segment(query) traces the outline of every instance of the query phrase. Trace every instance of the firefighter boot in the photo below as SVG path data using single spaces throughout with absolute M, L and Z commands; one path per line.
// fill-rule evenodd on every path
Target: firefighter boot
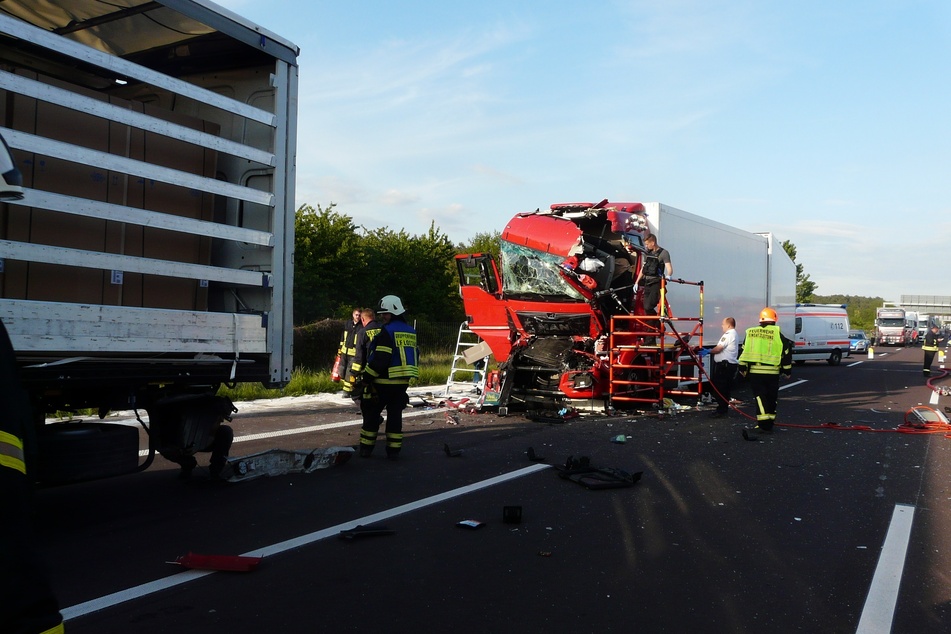
M 359 456 L 363 458 L 367 458 L 371 457 L 374 449 L 377 436 L 377 432 L 361 429 L 360 435 Z
M 402 433 L 386 433 L 386 450 L 388 459 L 393 460 L 398 460 L 402 445 L 403 435 Z

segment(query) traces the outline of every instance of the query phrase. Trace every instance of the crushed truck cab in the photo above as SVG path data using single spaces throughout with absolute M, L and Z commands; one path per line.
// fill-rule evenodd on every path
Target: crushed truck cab
M 708 375 L 708 361 L 697 354 L 702 347 L 713 347 L 720 336 L 718 327 L 705 339 L 703 325 L 705 300 L 718 320 L 734 315 L 738 332 L 753 321 L 763 306 L 795 302 L 795 266 L 770 234 L 753 234 L 658 203 L 602 201 L 598 203 L 558 203 L 546 209 L 514 215 L 501 233 L 499 259 L 483 253 L 456 255 L 467 326 L 489 346 L 502 374 L 498 405 L 501 415 L 511 410 L 559 410 L 566 407 L 591 412 L 653 407 L 670 397 L 697 400 Z M 644 309 L 643 290 L 633 285 L 649 256 L 643 242 L 647 233 L 657 234 L 659 243 L 670 251 L 674 263 L 675 279 L 661 280 L 659 315 Z
M 635 359 L 678 355 L 690 341 L 680 341 L 666 350 L 656 339 L 664 335 L 659 319 L 620 323 L 615 320 L 645 313 L 633 283 L 644 259 L 643 238 L 649 230 L 642 203 L 572 203 L 552 205 L 550 209 L 516 215 L 502 231 L 500 261 L 485 254 L 457 255 L 463 300 L 470 328 L 489 345 L 496 360 L 503 360 L 500 408 L 519 407 L 549 409 L 568 405 L 586 409 L 603 407 L 606 398 L 624 393 L 651 393 L 647 400 L 654 402 L 662 389 L 658 358 L 637 372 Z M 610 337 L 622 330 L 629 334 L 630 345 L 612 361 Z M 620 365 L 627 367 L 616 379 L 626 383 L 643 381 L 645 385 L 628 385 L 622 390 L 612 390 L 612 371 Z

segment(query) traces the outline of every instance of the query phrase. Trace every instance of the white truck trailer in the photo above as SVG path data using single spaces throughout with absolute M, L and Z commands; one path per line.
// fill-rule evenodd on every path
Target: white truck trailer
M 298 68 L 296 45 L 206 0 L 6 0 L 0 15 L 0 127 L 23 177 L 23 200 L 0 205 L 0 317 L 8 330 L 37 417 L 34 471 L 41 480 L 83 479 L 139 470 L 137 429 L 103 424 L 42 425 L 45 414 L 58 411 L 135 409 L 149 411 L 152 440 L 159 426 L 187 428 L 221 384 L 244 381 L 284 386 L 292 370 L 292 287 Z M 165 429 L 165 440 L 187 432 Z
M 902 307 L 885 305 L 877 309 L 875 325 L 875 345 L 889 345 L 906 346 L 911 344 L 917 333 L 913 330 L 907 317 L 907 312 Z
M 747 328 L 758 324 L 759 313 L 765 307 L 795 306 L 796 300 L 796 266 L 772 233 L 752 233 L 657 202 L 644 203 L 651 232 L 657 236 L 658 244 L 670 252 L 675 278 L 704 282 L 704 345 L 714 345 L 721 338 L 720 323 L 724 317 L 734 317 L 737 331 L 742 343 Z M 694 290 L 688 286 L 670 284 L 668 301 L 682 313 L 697 302 Z M 791 340 L 795 329 L 794 318 L 788 311 L 780 311 L 779 327 Z

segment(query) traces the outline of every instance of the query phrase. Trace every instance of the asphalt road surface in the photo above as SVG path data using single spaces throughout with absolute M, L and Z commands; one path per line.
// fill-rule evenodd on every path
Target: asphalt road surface
M 158 458 L 145 473 L 39 490 L 36 523 L 70 633 L 357 632 L 948 632 L 951 624 L 951 439 L 945 435 L 897 433 L 912 406 L 928 404 L 932 393 L 921 376 L 921 349 L 877 349 L 875 358 L 847 358 L 836 368 L 814 361 L 796 367 L 780 395 L 779 431 L 756 442 L 743 441 L 740 429 L 750 421 L 735 411 L 726 419 L 710 419 L 711 406 L 655 415 L 580 418 L 560 423 L 530 421 L 522 417 L 458 413 L 458 424 L 440 407 L 406 410 L 404 452 L 397 463 L 378 455 L 307 474 L 291 474 L 236 483 L 211 483 L 203 464 L 188 483 L 177 480 L 177 466 Z M 273 448 L 308 449 L 357 444 L 360 415 L 348 400 L 303 398 L 237 406 L 233 457 Z M 632 487 L 592 491 L 557 474 L 569 456 L 589 458 L 591 465 L 644 473 Z M 169 562 L 186 553 L 265 556 L 251 572 L 189 571 Z M 339 531 L 369 524 L 387 527 L 393 534 L 344 540 Z M 521 523 L 503 523 L 504 506 L 521 506 Z M 751 412 L 748 389 L 741 387 L 739 409 Z M 478 529 L 457 526 L 463 519 L 483 522 Z M 935 409 L 951 405 L 951 397 L 941 397 Z M 544 461 L 528 460 L 529 447 Z

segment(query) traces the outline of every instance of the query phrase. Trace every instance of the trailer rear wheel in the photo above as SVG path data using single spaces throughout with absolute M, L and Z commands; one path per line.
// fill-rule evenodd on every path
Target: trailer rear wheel
M 44 426 L 37 436 L 38 455 L 36 477 L 39 482 L 53 484 L 102 478 L 134 472 L 138 466 L 139 431 L 136 427 L 115 424 L 97 423 L 92 424 L 72 423 L 57 423 Z
M 829 365 L 834 366 L 839 365 L 841 361 L 842 355 L 841 351 L 837 350 L 834 350 L 827 361 Z

